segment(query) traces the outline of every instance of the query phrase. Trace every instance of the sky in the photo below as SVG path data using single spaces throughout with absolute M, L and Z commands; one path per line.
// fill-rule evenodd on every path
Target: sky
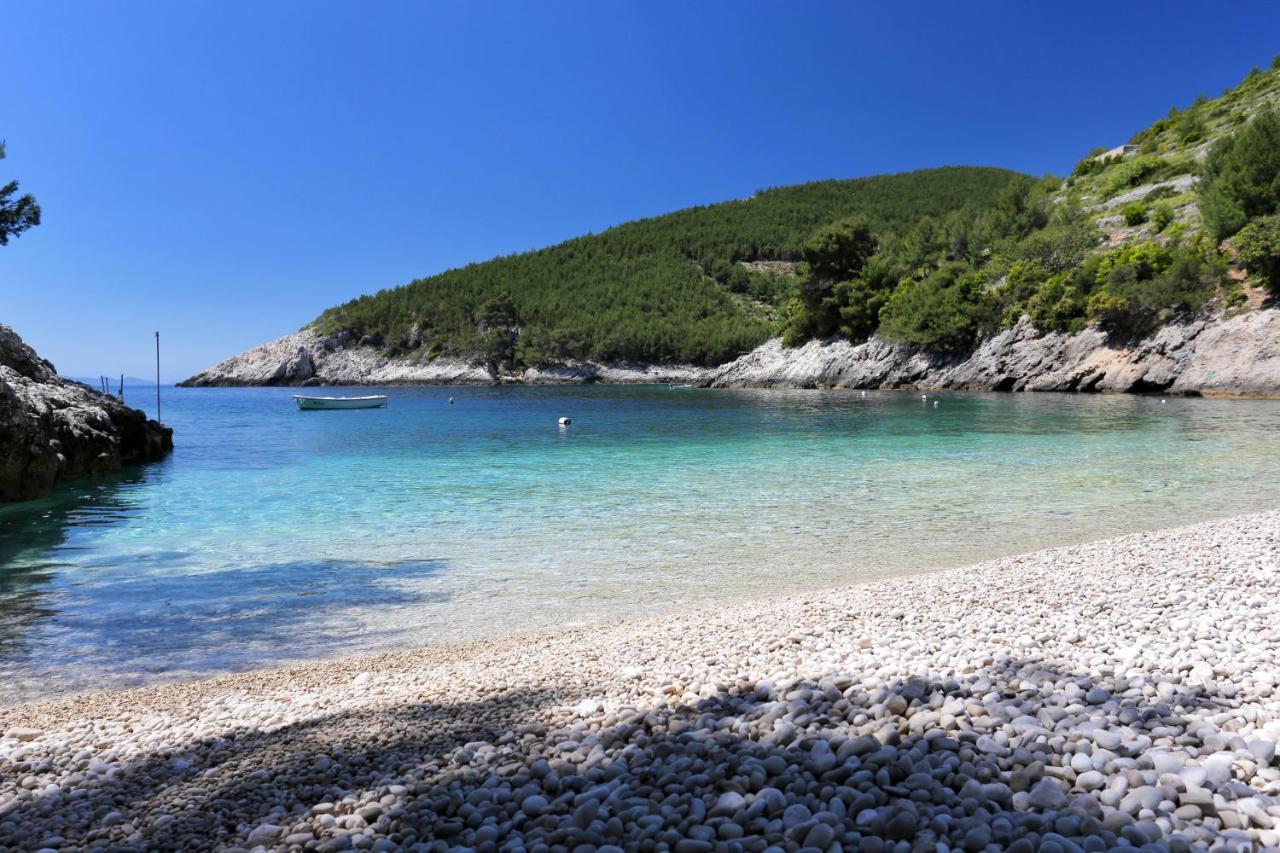
M 239 351 L 299 329 L 330 305 L 466 263 L 554 243 L 639 217 L 747 195 L 762 187 L 958 164 L 1002 166 L 1034 174 L 1066 174 L 1090 148 L 1118 143 L 1200 92 L 1214 97 L 1280 52 L 1280 4 L 1272 2 L 1079 4 L 791 2 L 319 2 L 107 2 L 5 3 L 5 80 L 0 86 L 0 137 L 8 142 L 0 182 L 17 179 L 43 206 L 43 224 L 0 248 L 0 316 L 66 375 L 153 375 L 153 331 L 162 332 L 164 381 L 178 380 Z

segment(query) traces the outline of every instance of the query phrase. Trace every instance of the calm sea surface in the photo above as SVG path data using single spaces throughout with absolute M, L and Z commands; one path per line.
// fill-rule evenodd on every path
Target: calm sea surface
M 737 595 L 837 584 L 1280 505 L 1280 403 L 1116 396 L 940 394 L 793 391 L 720 391 L 637 387 L 527 388 L 390 388 L 391 405 L 380 411 L 298 412 L 287 389 L 164 389 L 163 412 L 178 445 L 170 460 L 113 478 L 72 483 L 42 501 L 0 509 L 0 702 L 218 673 L 306 659 L 408 647 L 628 615 Z M 149 392 L 135 388 L 130 403 L 143 403 Z

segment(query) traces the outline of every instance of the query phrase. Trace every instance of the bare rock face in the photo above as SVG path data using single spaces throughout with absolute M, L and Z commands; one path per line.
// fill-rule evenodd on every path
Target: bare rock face
M 712 369 L 686 364 L 664 365 L 628 363 L 566 362 L 557 364 L 529 368 L 513 380 L 529 385 L 606 384 L 704 384 L 712 373 Z
M 713 387 L 844 387 L 849 388 L 1144 392 L 1211 395 L 1280 395 L 1280 309 L 1248 311 L 1230 318 L 1215 316 L 1171 323 L 1141 342 L 1115 342 L 1101 330 L 1092 327 L 1078 334 L 1039 333 L 1026 321 L 982 341 L 971 353 L 953 356 L 940 355 L 874 338 L 856 346 L 840 338 L 810 342 L 788 351 L 777 338 L 717 370 L 709 380 Z
M 1171 323 L 1143 342 L 1120 342 L 1095 327 L 1074 335 L 1059 332 L 1041 334 L 1026 321 L 981 341 L 971 352 L 958 355 L 939 354 L 874 338 L 858 346 L 838 337 L 787 349 L 775 338 L 734 361 L 714 368 L 685 365 L 624 364 L 571 361 L 504 373 L 478 359 L 428 358 L 422 350 L 391 358 L 377 349 L 380 344 L 342 333 L 323 336 L 308 328 L 228 359 L 187 380 L 183 385 L 486 385 L 499 384 L 672 383 L 735 387 L 927 389 L 1141 392 L 1218 395 L 1280 395 L 1280 309 L 1264 309 L 1229 317 L 1209 316 Z M 420 342 L 420 330 L 413 329 L 408 338 Z
M 544 384 L 583 384 L 706 383 L 713 370 L 692 365 L 661 365 L 572 361 L 514 372 L 501 372 L 480 360 L 448 357 L 428 358 L 422 349 L 393 358 L 378 351 L 382 342 L 340 333 L 323 336 L 309 328 L 227 359 L 180 384 L 187 386 L 407 385 L 491 385 L 503 383 Z M 421 331 L 415 326 L 404 341 L 421 345 Z
M 123 465 L 158 460 L 172 450 L 172 430 L 120 402 L 85 385 L 58 377 L 52 364 L 40 358 L 11 328 L 0 324 L 0 502 L 27 500 L 41 496 L 60 480 L 78 476 L 115 472 Z
M 348 333 L 322 335 L 311 329 L 304 329 L 230 358 L 180 383 L 186 387 L 218 386 L 378 385 L 431 384 L 443 385 L 460 384 L 490 385 L 498 381 L 498 375 L 481 361 L 446 358 L 426 359 L 425 353 L 390 359 L 377 349 L 383 342 L 366 338 L 357 341 Z

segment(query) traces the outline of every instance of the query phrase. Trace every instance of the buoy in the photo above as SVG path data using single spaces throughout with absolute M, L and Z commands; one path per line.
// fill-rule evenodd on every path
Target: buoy
M 450 397 L 448 401 L 450 405 L 454 404 L 454 398 L 452 397 Z
M 861 396 L 864 397 L 866 396 L 866 391 L 864 390 L 862 391 L 861 392 Z
M 936 407 L 938 406 L 938 402 L 936 399 L 933 403 L 933 406 Z
M 571 424 L 571 419 L 568 417 L 560 417 L 558 421 L 560 426 L 567 426 Z
M 927 394 L 922 394 L 921 397 L 922 400 L 926 400 L 927 398 Z

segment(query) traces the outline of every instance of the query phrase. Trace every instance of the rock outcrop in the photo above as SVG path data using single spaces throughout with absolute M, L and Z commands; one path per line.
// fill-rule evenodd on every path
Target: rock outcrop
M 502 372 L 478 359 L 469 360 L 449 357 L 429 358 L 423 349 L 402 357 L 388 357 L 367 341 L 342 333 L 323 336 L 310 329 L 305 329 L 227 359 L 179 384 L 184 386 L 367 385 L 489 385 L 505 383 L 546 384 L 580 384 L 706 383 L 714 371 L 690 365 L 655 365 L 574 361 L 515 372 Z
M 368 341 L 358 341 L 346 332 L 323 336 L 308 328 L 254 348 L 226 360 L 182 382 L 181 386 L 269 386 L 447 384 L 494 384 L 498 376 L 483 363 L 447 358 L 426 359 L 424 352 L 421 357 L 388 358 Z
M 80 476 L 115 472 L 123 465 L 158 460 L 173 449 L 171 430 L 109 395 L 97 392 L 85 385 L 58 377 L 52 364 L 38 356 L 11 328 L 0 324 L 0 502 L 27 500 L 41 496 L 60 480 Z
M 1280 309 L 1249 311 L 1229 318 L 1215 316 L 1168 324 L 1147 340 L 1120 344 L 1095 327 L 1074 335 L 1062 333 L 1038 334 L 1026 321 L 982 341 L 973 352 L 957 356 L 940 355 L 874 338 L 858 346 L 837 338 L 785 349 L 777 338 L 715 372 L 708 383 L 714 387 L 844 387 L 848 388 L 1143 392 L 1213 395 L 1280 395 Z
M 215 385 L 578 384 L 686 383 L 716 387 L 852 388 L 1144 392 L 1220 395 L 1280 395 L 1280 308 L 1248 311 L 1231 317 L 1215 315 L 1169 324 L 1145 341 L 1120 343 L 1095 327 L 1077 334 L 1039 333 L 1026 321 L 981 341 L 971 353 L 948 356 L 874 338 L 857 346 L 837 337 L 787 350 L 776 338 L 734 361 L 716 368 L 681 365 L 624 364 L 569 362 L 504 373 L 484 363 L 444 357 L 428 359 L 423 352 L 391 358 L 369 344 L 342 334 L 323 336 L 307 329 L 232 357 L 181 384 L 195 386 Z

